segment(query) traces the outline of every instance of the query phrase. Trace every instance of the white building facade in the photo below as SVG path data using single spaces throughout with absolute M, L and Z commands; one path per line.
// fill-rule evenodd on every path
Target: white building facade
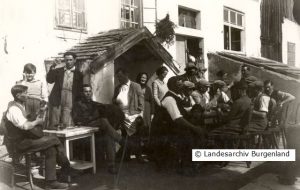
M 144 25 L 154 32 L 155 28 L 155 17 L 159 20 L 163 18 L 168 14 L 170 15 L 170 20 L 174 22 L 177 26 L 175 30 L 176 34 L 176 37 L 174 45 L 166 47 L 173 56 L 174 60 L 180 66 L 180 70 L 183 71 L 188 58 L 187 55 L 190 54 L 197 57 L 201 54 L 207 68 L 207 60 L 206 53 L 212 51 L 226 51 L 238 53 L 251 56 L 260 56 L 260 4 L 260 0 L 246 0 L 242 1 L 238 0 L 180 0 L 143 0 L 144 10 L 143 18 Z
M 176 24 L 174 44 L 165 47 L 170 53 L 181 72 L 184 71 L 188 53 L 202 60 L 206 68 L 208 62 L 206 54 L 210 52 L 223 51 L 235 52 L 249 56 L 260 56 L 261 45 L 260 36 L 260 10 L 261 0 L 144 0 L 46 0 L 1 0 L 0 5 L 0 42 L 1 46 L 0 53 L 0 78 L 1 92 L 0 111 L 5 110 L 7 102 L 12 99 L 10 89 L 14 83 L 22 78 L 23 66 L 27 63 L 34 63 L 37 67 L 37 78 L 45 78 L 44 60 L 49 59 L 82 41 L 87 37 L 102 31 L 119 28 L 146 26 L 151 32 L 155 33 L 155 21 L 165 18 L 166 14 L 170 14 L 170 20 Z M 282 41 L 291 42 L 290 37 L 298 40 L 295 46 L 297 51 L 299 39 L 299 26 L 293 26 L 296 30 L 293 37 L 285 34 Z M 283 33 L 288 33 L 291 23 L 284 21 Z M 283 55 L 284 63 L 287 58 L 288 53 Z
M 78 43 L 83 41 L 86 37 L 97 33 L 103 31 L 111 29 L 120 28 L 121 24 L 121 5 L 120 0 L 100 1 L 96 0 L 33 0 L 1 0 L 0 5 L 0 42 L 1 46 L 0 55 L 0 83 L 1 89 L 0 100 L 0 111 L 5 111 L 8 101 L 12 100 L 10 90 L 17 80 L 22 79 L 23 67 L 26 63 L 33 63 L 37 68 L 37 73 L 36 78 L 45 80 L 45 70 L 44 61 L 53 57 L 66 50 Z

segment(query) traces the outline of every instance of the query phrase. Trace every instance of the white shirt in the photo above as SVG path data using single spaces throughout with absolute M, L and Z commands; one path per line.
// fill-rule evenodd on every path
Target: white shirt
M 16 84 L 20 84 L 24 85 L 28 87 L 27 96 L 48 102 L 48 89 L 47 84 L 42 80 L 38 80 L 34 79 L 31 81 L 21 80 L 16 82 Z
M 120 91 L 117 97 L 116 96 L 116 101 L 120 107 L 123 111 L 125 114 L 128 110 L 129 102 L 128 94 L 129 92 L 130 83 L 131 85 L 130 79 L 127 83 L 122 85 L 120 89 Z
M 197 91 L 193 91 L 192 95 L 193 99 L 197 105 L 198 104 L 200 104 L 204 109 L 207 106 L 210 100 L 210 96 L 208 92 L 206 92 L 203 94 L 202 95 L 199 91 L 195 90 Z
M 164 108 L 166 109 L 173 121 L 179 118 L 183 117 L 180 112 L 177 106 L 176 101 L 173 97 L 169 96 L 165 98 L 164 98 L 161 103 Z M 171 91 L 169 91 L 179 97 L 178 95 Z
M 266 112 L 268 112 L 269 105 L 270 99 L 270 97 L 265 95 L 262 95 L 259 101 L 260 101 L 260 105 L 259 103 L 260 106 L 259 111 Z
M 225 92 L 222 91 L 221 94 L 223 101 L 226 103 L 230 101 L 230 99 Z
M 18 106 L 12 105 L 14 106 L 11 106 L 8 110 L 6 114 L 7 119 L 11 122 L 12 122 L 13 125 L 21 129 L 26 130 L 24 127 L 24 125 L 27 121 L 27 120 L 24 116 L 22 111 Z M 25 110 L 25 107 L 19 103 L 16 104 L 20 104 Z

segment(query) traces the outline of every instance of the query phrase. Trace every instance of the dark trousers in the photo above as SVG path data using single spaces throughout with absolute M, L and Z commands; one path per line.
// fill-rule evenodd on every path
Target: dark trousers
M 192 149 L 195 143 L 195 134 L 191 130 L 186 128 L 183 126 L 179 126 L 175 124 L 171 126 L 160 126 L 160 129 L 155 130 L 155 131 L 151 137 L 151 146 L 153 158 L 159 168 L 163 167 L 170 162 L 179 162 L 180 164 L 176 166 L 183 167 L 192 167 Z
M 193 146 L 195 143 L 194 138 L 195 140 L 195 136 L 194 134 L 191 130 L 186 128 L 185 126 L 181 126 L 175 125 L 171 132 L 173 139 L 170 140 L 175 143 L 178 150 L 178 157 L 180 162 L 180 166 L 183 167 L 190 167 L 192 164 L 192 150 Z
M 70 164 L 65 154 L 65 151 L 63 146 L 57 137 L 53 136 L 43 136 L 43 137 L 36 139 L 25 139 L 20 142 L 17 144 L 17 148 L 19 152 L 29 151 L 36 152 L 40 152 L 44 153 L 45 157 L 45 179 L 48 180 L 56 180 L 56 164 L 60 165 L 62 167 L 62 171 L 66 171 L 70 168 Z
M 114 126 L 108 121 L 109 120 L 102 118 L 97 119 L 97 120 L 87 123 L 87 126 L 96 127 L 98 127 L 100 131 L 101 132 L 102 132 L 105 142 L 106 146 L 106 152 L 107 160 L 109 165 L 114 165 L 115 163 L 115 152 L 116 154 L 115 147 L 115 142 L 119 142 L 121 140 L 122 136 L 116 132 L 116 129 L 112 127 Z

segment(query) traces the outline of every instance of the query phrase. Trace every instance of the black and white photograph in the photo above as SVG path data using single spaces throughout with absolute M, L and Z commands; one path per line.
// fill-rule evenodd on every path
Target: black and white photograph
M 300 190 L 300 0 L 0 0 L 0 190 L 294 190 Z

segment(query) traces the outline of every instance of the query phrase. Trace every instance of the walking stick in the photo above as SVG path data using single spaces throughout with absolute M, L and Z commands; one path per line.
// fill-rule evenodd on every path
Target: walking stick
M 126 153 L 128 138 L 128 134 L 126 133 L 125 141 L 122 153 L 122 155 L 118 171 L 114 186 L 117 187 L 119 183 L 119 179 L 121 170 L 125 156 L 125 151 Z

